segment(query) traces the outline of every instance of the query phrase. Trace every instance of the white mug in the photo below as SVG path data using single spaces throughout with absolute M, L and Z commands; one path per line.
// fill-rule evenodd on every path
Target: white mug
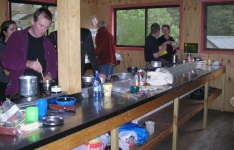
M 148 134 L 151 135 L 155 132 L 154 131 L 155 122 L 151 121 L 147 121 L 145 122 L 146 126 L 146 130 L 150 133 Z

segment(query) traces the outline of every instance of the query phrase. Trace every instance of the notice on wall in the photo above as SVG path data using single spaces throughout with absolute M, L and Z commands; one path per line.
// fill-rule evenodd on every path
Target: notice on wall
M 184 43 L 184 53 L 198 53 L 198 43 Z

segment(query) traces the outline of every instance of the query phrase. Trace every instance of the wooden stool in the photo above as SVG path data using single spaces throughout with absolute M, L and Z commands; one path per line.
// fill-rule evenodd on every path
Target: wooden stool
M 233 107 L 234 109 L 234 98 L 233 96 L 230 100 L 230 103 Z M 233 132 L 234 130 L 234 111 L 233 113 Z

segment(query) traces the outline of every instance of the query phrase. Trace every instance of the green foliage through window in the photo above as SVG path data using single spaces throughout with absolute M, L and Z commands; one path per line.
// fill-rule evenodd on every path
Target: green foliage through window
M 175 42 L 179 42 L 180 24 L 180 6 L 178 5 L 173 5 L 175 6 L 157 7 L 148 7 L 121 9 L 115 9 L 115 33 L 116 45 L 119 46 L 127 46 L 140 47 L 144 46 L 145 42 L 145 37 L 149 35 L 150 29 L 151 24 L 156 23 L 158 23 L 161 27 L 163 24 L 167 24 L 171 27 L 171 32 L 170 36 L 171 36 L 177 41 Z

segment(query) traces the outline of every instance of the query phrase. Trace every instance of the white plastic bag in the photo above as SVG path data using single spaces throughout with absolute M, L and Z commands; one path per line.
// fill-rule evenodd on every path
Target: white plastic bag
M 161 86 L 169 84 L 172 84 L 173 82 L 173 76 L 167 69 L 161 68 L 157 68 L 156 71 L 153 71 L 147 72 L 147 78 L 146 82 L 149 84 L 153 86 Z

